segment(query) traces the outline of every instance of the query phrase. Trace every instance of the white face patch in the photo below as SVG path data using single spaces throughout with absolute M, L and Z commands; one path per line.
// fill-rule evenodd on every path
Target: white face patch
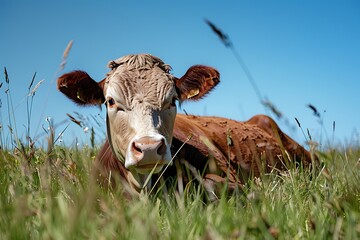
M 142 174 L 149 174 L 156 165 L 155 172 L 159 172 L 165 164 L 169 163 L 171 159 L 171 154 L 170 149 L 174 124 L 176 113 L 176 107 L 174 103 L 177 97 L 174 80 L 172 76 L 160 66 L 160 62 L 150 62 L 158 59 L 136 59 L 144 62 L 145 66 L 137 65 L 137 69 L 124 63 L 110 73 L 107 78 L 104 87 L 104 92 L 107 108 L 107 129 L 109 142 L 116 156 L 130 170 Z

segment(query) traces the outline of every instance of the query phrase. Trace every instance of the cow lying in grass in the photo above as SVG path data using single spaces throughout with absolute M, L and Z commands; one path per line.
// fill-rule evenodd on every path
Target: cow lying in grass
M 176 166 L 183 164 L 201 173 L 203 181 L 209 183 L 226 182 L 235 185 L 245 183 L 250 176 L 259 176 L 261 172 L 268 172 L 274 169 L 284 169 L 289 162 L 297 162 L 307 167 L 311 164 L 311 156 L 305 149 L 281 131 L 275 122 L 269 117 L 262 115 L 258 115 L 245 122 L 239 122 L 225 118 L 189 116 L 176 113 L 176 102 L 193 101 L 199 100 L 213 89 L 219 82 L 219 73 L 214 68 L 198 65 L 190 67 L 182 78 L 178 78 L 170 74 L 171 67 L 158 58 L 145 54 L 131 55 L 109 62 L 108 66 L 112 69 L 103 80 L 99 82 L 94 81 L 87 73 L 80 71 L 75 71 L 65 74 L 58 79 L 58 89 L 77 104 L 82 105 L 97 105 L 105 103 L 107 112 L 107 140 L 97 156 L 96 162 L 105 178 L 116 175 L 138 189 L 142 187 L 149 174 L 158 173 L 173 161 L 172 155 L 180 150 L 176 157 Z M 175 177 L 179 172 L 171 168 L 164 176 L 169 177 Z

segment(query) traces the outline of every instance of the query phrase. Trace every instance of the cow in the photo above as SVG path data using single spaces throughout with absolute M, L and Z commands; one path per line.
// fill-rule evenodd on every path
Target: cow
M 248 181 L 250 176 L 258 177 L 263 173 L 285 169 L 292 163 L 299 163 L 306 167 L 311 166 L 313 159 L 309 152 L 283 132 L 280 129 L 273 119 L 264 115 L 257 115 L 249 120 L 244 122 L 218 117 L 209 117 L 177 114 L 177 105 L 187 101 L 198 101 L 204 97 L 220 83 L 220 75 L 217 70 L 209 66 L 197 65 L 191 66 L 181 78 L 171 75 L 171 67 L 158 58 L 148 54 L 135 54 L 122 57 L 107 64 L 110 70 L 102 81 L 96 82 L 86 72 L 78 71 L 68 72 L 57 79 L 57 88 L 70 99 L 80 106 L 97 105 L 106 104 L 106 114 L 107 138 L 96 158 L 95 165 L 101 169 L 100 175 L 107 179 L 118 176 L 138 191 L 146 184 L 155 184 L 147 181 L 149 174 L 157 174 L 166 169 L 164 176 L 175 178 L 180 170 L 174 170 L 174 165 L 185 165 L 201 174 L 203 183 L 211 188 L 218 183 L 226 183 L 230 186 L 241 186 Z M 173 163 L 172 167 L 168 168 L 168 164 Z

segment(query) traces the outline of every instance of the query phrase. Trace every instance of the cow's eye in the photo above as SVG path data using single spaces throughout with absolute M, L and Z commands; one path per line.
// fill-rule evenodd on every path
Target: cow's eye
M 108 98 L 107 103 L 108 101 L 108 105 L 109 107 L 113 107 L 115 104 L 115 100 L 112 98 Z
M 170 105 L 171 107 L 175 107 L 176 105 L 177 98 L 175 97 L 173 97 Z

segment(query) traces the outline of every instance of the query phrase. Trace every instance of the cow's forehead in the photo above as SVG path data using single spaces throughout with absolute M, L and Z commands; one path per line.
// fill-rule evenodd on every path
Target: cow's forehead
M 169 73 L 171 70 L 171 66 L 166 64 L 160 59 L 156 57 L 149 54 L 136 54 L 134 55 L 128 55 L 115 60 L 109 62 L 107 66 L 113 71 L 109 71 L 110 76 L 114 70 L 121 66 L 125 70 L 131 71 L 135 69 L 135 70 L 144 69 L 150 69 L 155 67 L 156 66 L 163 70 L 164 72 Z
M 161 108 L 163 101 L 176 94 L 174 85 L 173 76 L 169 73 L 170 67 L 162 62 L 160 59 L 147 55 L 130 55 L 114 61 L 110 62 L 108 66 L 112 67 L 112 71 L 108 74 L 104 89 L 105 97 L 111 96 L 117 100 L 121 100 L 123 104 L 131 108 L 135 104 L 139 102 L 146 102 L 156 108 Z

